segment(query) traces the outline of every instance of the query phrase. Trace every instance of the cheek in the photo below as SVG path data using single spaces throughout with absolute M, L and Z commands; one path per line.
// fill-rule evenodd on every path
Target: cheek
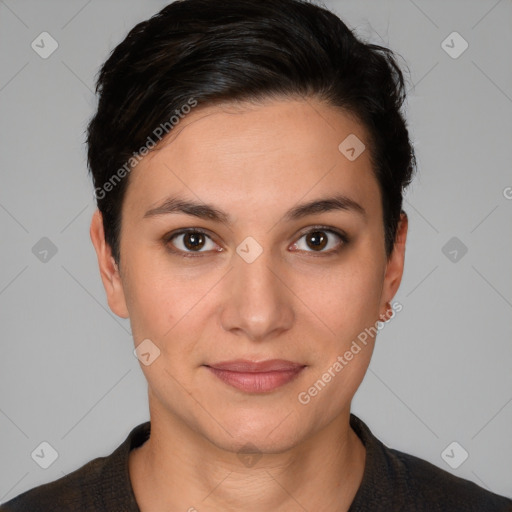
M 338 414 L 340 409 L 347 406 L 360 385 L 368 368 L 373 350 L 372 328 L 378 318 L 383 271 L 382 266 L 376 259 L 364 258 L 360 255 L 349 264 L 341 265 L 330 273 L 329 278 L 324 281 L 325 285 L 317 287 L 312 298 L 316 304 L 310 308 L 316 312 L 331 332 L 327 335 L 318 337 L 315 344 L 315 358 L 310 377 L 302 388 L 299 403 L 307 403 L 305 411 L 320 423 L 327 418 L 333 418 Z
M 189 339 L 196 339 L 202 324 L 200 318 L 204 305 L 208 303 L 209 291 L 218 280 L 218 274 L 212 273 L 192 276 L 190 272 L 186 273 L 177 265 L 172 265 L 163 257 L 148 256 L 149 252 L 145 253 L 133 253 L 126 262 L 128 269 L 126 276 L 125 293 L 134 338 L 136 343 L 145 338 L 153 339 L 163 350 L 171 350 L 174 344 L 170 344 L 180 333 L 180 350 L 187 349 L 182 345 Z M 188 336 L 183 337 L 184 330 Z
M 383 281 L 383 271 L 380 264 L 373 259 L 360 256 L 354 256 L 351 261 L 330 269 L 329 273 L 313 286 L 309 285 L 310 291 L 306 296 L 306 303 L 311 304 L 311 308 L 334 333 L 342 335 L 343 340 L 354 337 L 363 329 L 378 320 L 380 298 Z
M 159 265 L 155 265 L 154 258 L 149 258 L 142 252 L 134 251 L 124 256 L 125 272 L 123 279 L 123 285 L 134 339 L 136 343 L 145 338 L 157 340 L 174 325 L 179 314 L 176 308 L 183 302 L 179 299 L 183 296 L 182 290 L 172 281 L 172 276 L 168 275 Z

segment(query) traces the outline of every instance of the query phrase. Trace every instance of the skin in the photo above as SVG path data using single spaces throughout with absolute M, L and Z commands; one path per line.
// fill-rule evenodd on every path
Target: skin
M 245 511 L 348 510 L 362 480 L 366 456 L 364 446 L 349 425 L 350 403 L 369 365 L 375 339 L 369 338 L 368 343 L 306 406 L 298 401 L 298 393 L 308 390 L 365 329 L 383 317 L 402 280 L 408 219 L 403 213 L 392 255 L 386 258 L 380 191 L 371 166 L 368 147 L 355 161 L 349 161 L 337 148 L 350 133 L 365 141 L 365 128 L 352 117 L 314 99 L 285 99 L 260 103 L 198 107 L 184 118 L 157 150 L 147 155 L 131 172 L 122 210 L 119 268 L 104 238 L 100 212 L 94 212 L 90 230 L 110 308 L 121 317 L 130 319 L 135 345 L 148 338 L 160 349 L 160 355 L 148 366 L 140 364 L 148 383 L 151 439 L 130 453 L 129 472 L 140 511 Z M 279 358 L 307 365 L 297 378 L 272 392 L 249 394 L 227 385 L 202 365 L 240 358 L 258 361 Z M 144 213 L 174 194 L 217 206 L 232 217 L 229 225 L 176 212 L 144 218 Z M 335 193 L 345 194 L 365 208 L 366 218 L 350 210 L 331 210 L 288 222 L 284 213 L 299 204 Z M 198 257 L 185 258 L 165 248 L 187 251 L 182 235 L 169 242 L 164 236 L 181 228 L 202 228 L 209 233 Z M 347 245 L 328 230 L 329 245 L 318 252 L 303 233 L 318 223 L 344 231 L 350 237 Z M 256 260 L 248 264 L 235 250 L 250 235 L 264 250 Z M 255 446 L 262 458 L 249 468 L 238 454 L 248 442 Z M 339 246 L 339 253 L 326 254 Z

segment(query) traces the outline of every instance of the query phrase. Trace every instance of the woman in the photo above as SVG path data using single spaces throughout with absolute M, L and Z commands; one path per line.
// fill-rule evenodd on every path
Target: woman
M 119 316 L 130 319 L 137 356 L 148 383 L 150 422 L 137 426 L 111 456 L 96 459 L 60 480 L 32 489 L 4 505 L 2 511 L 64 511 L 247 511 L 512 510 L 512 502 L 410 455 L 385 447 L 349 408 L 367 370 L 378 330 L 402 305 L 393 301 L 403 274 L 407 221 L 401 197 L 415 170 L 414 154 L 401 110 L 404 98 L 403 76 L 390 50 L 359 41 L 338 17 L 324 9 L 299 0 L 244 0 L 224 3 L 212 0 L 183 0 L 172 3 L 149 20 L 136 26 L 103 65 L 96 85 L 101 101 L 88 129 L 88 157 L 98 204 L 90 230 L 110 308 Z

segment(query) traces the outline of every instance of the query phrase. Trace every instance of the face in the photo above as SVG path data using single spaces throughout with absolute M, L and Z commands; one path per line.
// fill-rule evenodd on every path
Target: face
M 159 149 L 145 156 L 131 172 L 122 210 L 119 271 L 113 265 L 108 246 L 104 244 L 99 214 L 94 215 L 91 231 L 111 309 L 120 316 L 130 318 L 135 346 L 146 340 L 149 361 L 160 351 L 150 365 L 140 364 L 148 382 L 151 417 L 175 421 L 224 449 L 236 451 L 249 441 L 263 451 L 279 451 L 296 445 L 349 411 L 350 402 L 368 367 L 374 342 L 371 336 L 355 350 L 353 343 L 364 330 L 375 325 L 399 286 L 403 268 L 406 219 L 400 224 L 400 240 L 390 258 L 386 258 L 380 190 L 371 167 L 368 147 L 355 159 L 349 159 L 337 146 L 352 133 L 364 143 L 365 130 L 355 119 L 315 100 L 287 100 L 248 106 L 199 107 L 180 122 Z M 254 362 L 282 360 L 292 363 L 261 374 L 237 374 L 221 369 L 218 363 L 235 360 Z

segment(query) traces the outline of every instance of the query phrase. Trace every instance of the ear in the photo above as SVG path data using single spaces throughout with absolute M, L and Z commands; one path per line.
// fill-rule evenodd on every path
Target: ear
M 96 252 L 99 266 L 100 274 L 106 293 L 109 306 L 112 311 L 117 315 L 123 318 L 128 318 L 129 316 L 120 274 L 116 263 L 112 255 L 111 247 L 106 243 L 104 234 L 103 221 L 101 212 L 97 209 L 93 215 L 90 227 L 90 236 Z
M 400 217 L 397 229 L 393 250 L 388 260 L 385 273 L 382 293 L 381 298 L 381 315 L 385 317 L 389 316 L 387 304 L 395 295 L 399 287 L 403 275 L 405 256 L 405 249 L 408 226 L 408 218 L 406 213 L 402 211 Z

